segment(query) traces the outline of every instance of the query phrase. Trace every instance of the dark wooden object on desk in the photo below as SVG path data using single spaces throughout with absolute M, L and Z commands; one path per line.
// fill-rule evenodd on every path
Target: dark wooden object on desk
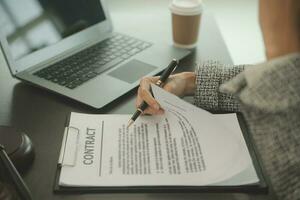
M 26 134 L 21 131 L 20 131 L 13 127 L 5 126 L 0 126 L 0 144 L 4 147 L 6 152 L 10 158 L 16 168 L 18 169 L 19 173 L 25 173 L 30 167 L 34 159 L 34 152 L 33 145 L 30 139 Z

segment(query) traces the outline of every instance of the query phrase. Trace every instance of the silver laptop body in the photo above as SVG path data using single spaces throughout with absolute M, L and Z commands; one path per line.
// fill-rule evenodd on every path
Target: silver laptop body
M 162 71 L 173 58 L 180 59 L 187 55 L 189 52 L 171 47 L 150 43 L 140 38 L 138 39 L 126 35 L 114 33 L 111 20 L 106 6 L 104 0 L 70 0 L 64 1 L 56 0 L 36 0 L 18 1 L 18 5 L 12 3 L 17 1 L 1 0 L 0 5 L 7 15 L 7 20 L 12 22 L 13 26 L 7 27 L 1 25 L 1 30 L 10 30 L 1 34 L 1 47 L 11 72 L 14 77 L 68 97 L 93 107 L 100 108 L 138 86 L 140 78 L 144 76 L 152 76 Z M 110 42 L 119 48 L 115 51 L 116 55 L 104 57 L 91 64 L 97 68 L 99 73 L 93 74 L 85 81 L 72 87 L 72 81 L 69 77 L 79 74 L 75 69 L 80 69 L 81 65 L 90 66 L 92 58 L 102 55 L 101 48 L 102 42 L 107 46 Z M 133 41 L 137 47 L 140 43 L 141 48 L 135 48 L 128 51 L 124 48 L 129 45 L 118 45 L 118 42 L 124 42 L 124 40 L 129 43 Z M 109 61 L 113 65 L 103 70 L 96 64 L 106 57 Z M 63 68 L 65 70 L 66 78 L 69 82 L 65 83 L 63 79 L 59 80 L 52 77 L 53 73 L 60 75 L 65 71 L 58 71 Z M 18 8 L 21 8 L 23 14 L 28 10 L 29 16 L 19 16 Z M 120 52 L 124 52 L 131 53 L 119 59 Z M 66 7 L 68 4 L 75 9 L 73 11 L 67 7 L 60 8 L 61 4 Z M 72 19 L 72 16 L 79 16 L 78 19 Z M 61 15 L 65 17 L 65 20 L 60 20 Z M 50 35 L 43 38 L 44 33 Z M 52 73 L 50 79 L 46 76 Z M 80 15 L 87 18 L 83 20 Z M 82 15 L 77 13 L 82 11 Z M 45 42 L 45 38 L 50 40 Z M 80 61 L 80 66 L 76 63 Z M 96 56 L 94 54 L 99 51 Z

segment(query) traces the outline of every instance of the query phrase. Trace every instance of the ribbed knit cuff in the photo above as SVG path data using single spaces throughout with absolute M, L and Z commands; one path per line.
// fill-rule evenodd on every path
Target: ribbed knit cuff
M 238 74 L 243 71 L 245 66 L 241 65 L 242 66 L 233 66 L 223 65 L 216 61 L 208 61 L 203 64 L 199 65 L 196 71 L 196 89 L 194 99 L 194 104 L 199 107 L 209 110 L 227 111 L 231 111 L 235 112 L 239 111 L 239 105 L 234 96 L 226 93 L 221 93 L 219 90 L 220 85 L 226 82 Z

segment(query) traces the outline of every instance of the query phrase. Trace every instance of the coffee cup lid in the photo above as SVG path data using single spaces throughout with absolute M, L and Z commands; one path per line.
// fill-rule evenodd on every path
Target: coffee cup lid
M 202 5 L 202 1 L 200 0 L 173 0 L 171 4 L 170 5 L 170 9 L 174 14 L 183 15 L 197 15 L 201 13 L 203 9 Z

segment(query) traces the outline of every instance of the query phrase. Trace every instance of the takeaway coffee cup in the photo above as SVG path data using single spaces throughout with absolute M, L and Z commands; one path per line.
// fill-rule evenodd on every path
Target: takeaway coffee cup
M 201 15 L 203 10 L 202 0 L 173 0 L 171 4 L 170 3 L 170 8 L 172 15 L 172 27 L 174 46 L 182 48 L 194 48 L 197 44 L 199 29 L 201 19 Z

